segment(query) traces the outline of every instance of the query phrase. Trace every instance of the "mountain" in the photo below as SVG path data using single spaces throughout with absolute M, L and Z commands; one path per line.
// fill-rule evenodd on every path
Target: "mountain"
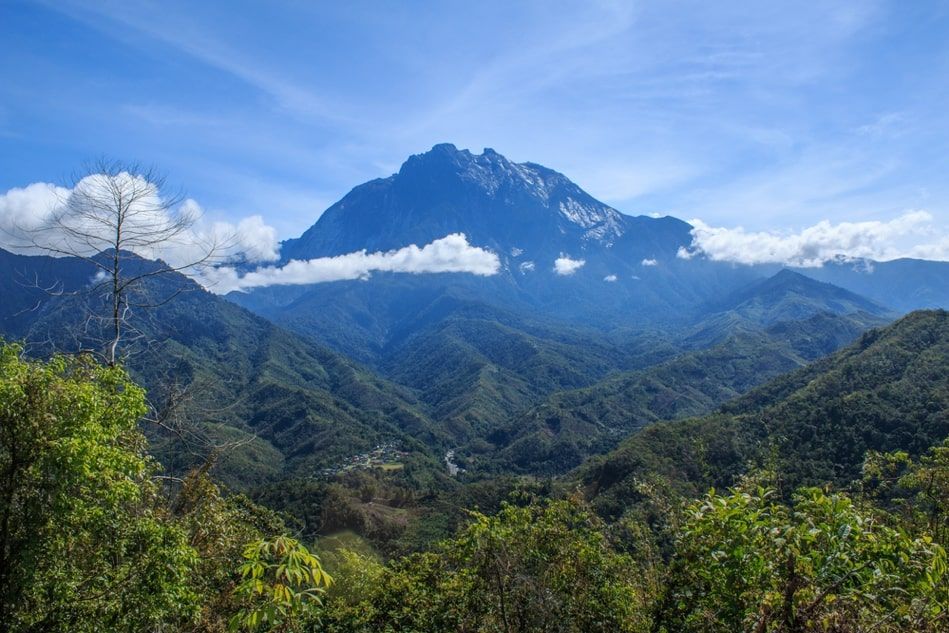
M 125 350 L 132 375 L 148 388 L 157 405 L 171 386 L 190 386 L 191 417 L 201 442 L 235 444 L 223 454 L 218 469 L 220 478 L 239 487 L 315 472 L 385 442 L 397 442 L 424 455 L 443 435 L 421 409 L 412 392 L 382 379 L 327 348 L 305 340 L 205 290 L 181 274 L 169 273 L 152 277 L 143 291 L 161 305 L 132 313 Z M 90 298 L 80 292 L 94 276 L 92 265 L 76 259 L 20 256 L 0 250 L 0 280 L 4 280 L 0 317 L 4 338 L 26 341 L 32 354 L 95 348 L 97 322 L 88 320 Z M 154 449 L 165 465 L 182 468 L 194 457 L 173 437 L 153 433 Z M 163 264 L 141 260 L 137 265 L 157 268 Z M 57 288 L 53 295 L 43 288 Z
M 849 347 L 796 371 L 777 378 L 724 405 L 718 412 L 704 417 L 652 425 L 628 438 L 618 449 L 581 467 L 576 475 L 604 514 L 618 515 L 641 500 L 640 482 L 658 482 L 689 495 L 732 484 L 739 475 L 755 465 L 775 470 L 783 488 L 789 491 L 800 485 L 821 485 L 828 482 L 845 487 L 857 478 L 867 450 L 885 451 L 904 450 L 915 456 L 949 436 L 949 313 L 940 310 L 915 312 L 886 327 L 865 333 Z
M 887 324 L 893 317 L 892 312 L 876 303 L 835 286 L 819 282 L 787 269 L 769 278 L 755 282 L 699 310 L 700 322 L 685 330 L 679 353 L 662 362 L 611 377 L 581 389 L 554 392 L 537 406 L 515 416 L 489 436 L 491 460 L 501 460 L 505 468 L 530 472 L 559 472 L 578 465 L 586 456 L 607 450 L 631 432 L 653 422 L 704 414 L 766 381 L 814 361 L 854 341 L 864 331 Z
M 741 293 L 758 292 L 758 304 L 767 303 L 767 292 L 787 292 L 808 278 L 826 282 L 862 297 L 831 296 L 833 289 L 814 285 L 798 293 L 812 297 L 834 313 L 852 312 L 867 297 L 875 304 L 863 310 L 875 315 L 881 306 L 900 314 L 912 309 L 949 306 L 949 263 L 902 260 L 893 262 L 837 261 L 820 268 L 801 269 L 770 282 L 774 287 L 751 288 L 782 270 L 776 265 L 751 266 L 712 261 L 699 255 L 685 260 L 677 255 L 692 243 L 691 225 L 673 217 L 629 216 L 595 199 L 561 173 L 534 163 L 517 163 L 488 148 L 478 155 L 445 143 L 407 159 L 396 174 L 359 185 L 330 207 L 299 237 L 282 243 L 282 263 L 363 251 L 386 251 L 414 244 L 421 246 L 452 233 L 464 233 L 470 244 L 495 252 L 501 264 L 497 274 L 486 278 L 463 273 L 414 274 L 378 272 L 368 279 L 294 286 L 274 286 L 229 294 L 231 300 L 287 328 L 378 368 L 386 364 L 388 353 L 402 341 L 432 325 L 432 314 L 454 315 L 444 307 L 451 304 L 466 312 L 479 309 L 500 310 L 521 320 L 543 320 L 549 325 L 581 326 L 602 331 L 684 330 L 718 311 L 766 325 L 815 312 L 801 296 L 782 305 L 722 305 L 723 297 L 741 301 Z M 562 256 L 577 264 L 572 270 L 555 271 L 555 261 Z
M 370 362 L 389 341 L 389 333 L 409 330 L 416 315 L 448 295 L 517 313 L 579 324 L 621 327 L 668 321 L 711 296 L 721 296 L 759 277 L 761 272 L 713 262 L 677 258 L 679 249 L 691 243 L 690 225 L 671 217 L 628 216 L 598 201 L 560 173 L 533 163 L 515 163 L 487 148 L 480 156 L 444 143 L 423 154 L 410 157 L 394 175 L 358 186 L 331 207 L 300 237 L 282 243 L 282 261 L 334 256 L 357 251 L 385 251 L 413 244 L 424 245 L 452 233 L 464 233 L 471 244 L 494 251 L 501 261 L 499 274 L 485 278 L 455 273 L 419 275 L 377 274 L 370 279 L 291 287 L 272 287 L 231 294 L 229 298 L 289 328 L 322 341 Z M 583 264 L 570 274 L 557 274 L 554 261 L 563 256 Z
M 130 324 L 129 365 L 136 377 L 155 392 L 170 378 L 202 391 L 205 422 L 201 432 L 230 443 L 246 438 L 245 456 L 227 458 L 240 467 L 223 464 L 224 477 L 240 486 L 252 479 L 273 479 L 315 472 L 386 441 L 398 441 L 425 454 L 443 447 L 465 447 L 463 453 L 528 471 L 563 470 L 587 454 L 605 451 L 628 432 L 657 419 L 704 412 L 766 378 L 795 367 L 852 339 L 868 323 L 845 320 L 831 309 L 876 307 L 831 287 L 782 272 L 777 279 L 788 283 L 757 284 L 733 301 L 736 314 L 765 295 L 773 305 L 790 305 L 789 293 L 826 317 L 794 329 L 792 321 L 783 321 L 776 340 L 759 325 L 731 329 L 732 338 L 713 349 L 676 358 L 687 349 L 667 335 L 652 331 L 609 333 L 493 307 L 457 289 L 436 292 L 402 307 L 404 329 L 392 329 L 379 351 L 377 367 L 387 378 L 378 377 L 317 343 L 295 335 L 199 288 L 194 282 L 176 273 L 154 277 L 148 291 L 159 307 L 135 313 Z M 73 292 L 87 284 L 95 272 L 87 263 L 65 259 L 19 256 L 0 252 L 1 277 L 13 281 L 0 315 L 4 336 L 32 341 L 34 353 L 93 347 L 95 335 L 83 318 L 90 311 Z M 562 431 L 548 443 L 549 421 L 537 418 L 543 407 L 561 409 Z M 599 411 L 617 411 L 591 427 L 586 423 L 591 399 Z M 171 444 L 158 450 L 174 468 L 184 463 Z M 642 389 L 659 390 L 669 395 L 646 401 Z M 160 269 L 162 263 L 135 260 L 132 264 Z M 573 390 L 587 388 L 595 395 L 578 399 Z M 62 292 L 53 296 L 42 288 L 58 283 Z M 811 342 L 811 349 L 800 351 L 791 340 Z M 608 377 L 632 370 L 632 378 Z
M 680 248 L 691 244 L 691 226 L 674 218 L 630 217 L 594 199 L 564 175 L 533 163 L 517 164 L 488 148 L 480 155 L 444 143 L 407 160 L 396 174 L 360 185 L 327 210 L 301 237 L 282 244 L 283 261 L 335 256 L 361 250 L 382 251 L 431 242 L 450 233 L 465 233 L 470 243 L 496 252 L 502 263 L 498 274 L 488 278 L 462 274 L 375 274 L 368 280 L 263 288 L 227 297 L 295 332 L 329 346 L 372 367 L 388 379 L 412 389 L 429 414 L 469 457 L 502 450 L 506 462 L 529 470 L 571 467 L 586 454 L 607 449 L 627 432 L 663 417 L 704 413 L 762 381 L 837 349 L 870 327 L 879 326 L 895 316 L 888 308 L 848 291 L 789 270 L 743 266 L 677 257 Z M 678 406 L 656 406 L 617 387 L 624 373 L 645 371 L 684 352 L 698 352 L 722 345 L 727 346 L 688 362 L 704 368 L 709 377 L 697 391 L 682 388 L 687 380 L 674 372 L 641 380 L 658 383 Z M 537 419 L 536 407 L 572 410 L 559 393 L 588 389 L 601 390 L 602 410 L 629 408 L 629 415 L 594 426 L 574 425 L 575 413 L 563 411 L 564 432 L 551 435 Z M 563 254 L 586 263 L 569 276 L 557 275 L 552 263 Z M 563 460 L 547 457 L 564 447 Z
M 523 323 L 508 319 L 470 318 L 453 315 L 403 341 L 388 353 L 380 369 L 392 381 L 418 389 L 419 399 L 429 405 L 432 418 L 441 422 L 458 442 L 486 437 L 514 415 L 540 402 L 548 395 L 563 390 L 586 386 L 618 370 L 647 366 L 676 354 L 678 349 L 660 336 L 643 335 L 624 345 L 596 333 Z
M 423 154 L 411 156 L 396 175 L 362 184 L 324 212 L 319 221 L 299 238 L 286 241 L 281 249 L 284 259 L 306 259 L 360 250 L 383 251 L 400 248 L 410 243 L 424 244 L 451 233 L 464 232 L 472 242 L 506 254 L 516 247 L 524 251 L 524 259 L 576 249 L 586 242 L 612 246 L 636 227 L 648 232 L 655 244 L 667 244 L 666 234 L 688 243 L 688 226 L 678 221 L 637 223 L 590 196 L 560 173 L 532 163 L 516 164 L 489 148 L 478 156 L 449 144 L 440 144 Z
M 217 299 L 180 277 L 173 284 L 188 285 L 180 300 L 137 316 L 144 340 L 161 340 L 186 372 L 220 386 L 209 391 L 215 402 L 250 401 L 219 416 L 229 427 L 258 435 L 252 442 L 290 473 L 318 467 L 374 442 L 412 434 L 426 450 L 454 449 L 478 456 L 496 449 L 525 470 L 560 469 L 589 453 L 607 449 L 625 434 L 655 419 L 702 413 L 768 378 L 829 352 L 894 315 L 876 302 L 796 272 L 677 257 L 679 249 L 691 243 L 691 227 L 677 218 L 630 217 L 594 199 L 562 174 L 533 163 L 514 163 L 490 149 L 479 155 L 444 144 L 407 160 L 396 174 L 358 186 L 331 207 L 300 238 L 283 243 L 282 262 L 425 244 L 451 233 L 464 233 L 471 244 L 495 251 L 502 265 L 497 275 L 375 273 L 368 279 L 294 286 L 273 286 Z M 64 338 L 74 305 L 67 295 L 53 299 L 40 289 L 10 280 L 50 279 L 78 288 L 93 272 L 44 257 L 26 262 L 6 253 L 0 260 L 11 272 L 0 322 L 7 336 L 52 340 L 71 350 L 80 342 Z M 588 428 L 574 395 L 588 389 L 599 410 L 629 413 Z M 552 434 L 536 412 L 544 405 L 561 411 L 563 432 Z M 558 466 L 543 456 L 565 438 L 581 439 Z M 149 386 L 159 384 L 161 376 L 149 363 L 133 361 L 132 367 Z M 553 263 L 562 256 L 585 263 L 568 275 L 558 274 Z M 644 401 L 643 389 L 676 395 L 661 402 Z M 362 399 L 383 402 L 382 410 L 366 412 Z M 529 444 L 540 451 L 518 451 Z
M 830 262 L 819 268 L 800 269 L 801 274 L 845 288 L 901 312 L 906 312 L 917 309 L 942 308 L 949 307 L 949 262 L 932 261 L 905 258 L 884 262 L 877 262 L 865 259 L 855 260 L 841 260 Z
M 489 436 L 490 448 L 479 447 L 485 457 L 476 454 L 475 458 L 503 464 L 503 469 L 532 473 L 556 474 L 577 466 L 588 456 L 607 451 L 629 434 L 653 422 L 700 415 L 768 380 L 798 368 L 851 342 L 867 329 L 867 321 L 822 312 L 804 320 L 781 322 L 763 330 L 737 332 L 710 348 L 680 354 L 669 360 L 644 369 L 619 374 L 585 388 L 554 393 L 539 405 L 516 416 Z M 869 321 L 879 325 L 883 318 Z
M 834 285 L 816 281 L 804 275 L 784 268 L 772 277 L 756 282 L 731 294 L 719 303 L 708 306 L 715 312 L 730 311 L 750 321 L 763 325 L 769 325 L 776 322 L 806 318 L 820 312 L 829 312 L 835 314 L 848 314 L 861 312 L 880 315 L 888 313 L 888 309 L 873 301 Z
M 705 347 L 717 343 L 740 331 L 755 331 L 780 323 L 789 323 L 808 319 L 819 314 L 848 316 L 850 321 L 861 322 L 863 329 L 881 325 L 896 317 L 895 312 L 878 303 L 834 285 L 817 281 L 797 272 L 783 269 L 773 276 L 753 282 L 720 299 L 706 303 L 696 309 L 696 324 L 686 331 L 686 340 L 690 346 Z

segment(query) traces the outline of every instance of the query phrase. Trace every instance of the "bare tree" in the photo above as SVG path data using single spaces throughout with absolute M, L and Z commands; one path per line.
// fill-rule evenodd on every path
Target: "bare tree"
M 210 405 L 204 397 L 214 390 L 200 377 L 181 375 L 162 347 L 163 340 L 147 312 L 171 301 L 183 291 L 199 288 L 176 275 L 195 276 L 233 254 L 236 236 L 219 230 L 201 231 L 195 206 L 187 204 L 181 192 L 169 189 L 164 174 L 149 166 L 100 159 L 72 176 L 64 186 L 48 216 L 35 227 L 19 227 L 7 237 L 23 251 L 82 260 L 96 272 L 91 281 L 67 287 L 63 280 L 43 285 L 38 277 L 23 282 L 40 294 L 68 298 L 70 308 L 84 315 L 75 329 L 45 333 L 48 342 L 36 345 L 51 350 L 59 347 L 53 337 L 71 336 L 80 349 L 87 349 L 92 342 L 106 364 L 115 366 L 135 348 L 138 353 L 136 367 L 150 375 L 149 411 L 144 420 L 180 444 L 180 453 L 208 468 L 219 457 L 252 441 L 255 436 L 217 441 L 207 432 L 205 423 L 224 420 L 240 402 Z M 171 283 L 155 283 L 160 277 L 171 277 Z
M 222 236 L 198 235 L 193 229 L 198 216 L 185 205 L 181 193 L 167 191 L 165 177 L 153 168 L 115 161 L 99 160 L 71 181 L 68 192 L 43 224 L 27 233 L 32 248 L 52 255 L 79 258 L 94 267 L 97 272 L 93 284 L 82 291 L 106 300 L 107 314 L 90 314 L 90 318 L 105 320 L 109 334 L 104 342 L 103 358 L 113 367 L 119 359 L 119 346 L 127 327 L 130 310 L 137 307 L 147 308 L 169 301 L 174 295 L 158 299 L 151 297 L 136 304 L 137 292 L 148 279 L 177 272 L 194 273 L 222 256 L 227 247 Z M 143 267 L 141 258 L 157 259 L 170 250 L 176 254 L 173 263 Z

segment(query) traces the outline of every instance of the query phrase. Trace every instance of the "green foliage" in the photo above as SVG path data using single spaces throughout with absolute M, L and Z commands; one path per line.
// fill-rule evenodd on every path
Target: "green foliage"
M 945 312 L 917 313 L 826 360 L 774 380 L 702 418 L 652 425 L 563 485 L 535 475 L 561 472 L 648 422 L 703 413 L 768 378 L 838 346 L 871 321 L 825 315 L 762 327 L 789 311 L 814 309 L 811 301 L 753 301 L 699 327 L 691 341 L 629 340 L 514 321 L 479 312 L 447 318 L 434 302 L 420 329 L 397 332 L 377 361 L 413 391 L 393 384 L 193 287 L 179 299 L 141 316 L 135 326 L 156 343 L 130 353 L 130 370 L 147 385 L 188 384 L 208 398 L 185 413 L 203 416 L 191 431 L 211 443 L 231 444 L 214 466 L 159 480 L 136 424 L 145 409 L 143 392 L 119 369 L 102 369 L 80 358 L 24 363 L 14 347 L 0 351 L 0 504 L 3 547 L 0 568 L 0 630 L 173 630 L 220 633 L 229 627 L 255 630 L 420 631 L 936 631 L 947 618 L 946 541 L 949 536 L 949 444 L 926 450 L 949 435 L 949 323 Z M 399 471 L 355 470 L 321 480 L 320 469 L 392 439 L 409 451 Z M 335 552 L 323 563 L 300 542 L 289 537 L 281 516 L 219 486 L 222 479 L 277 510 L 290 511 L 303 539 L 330 532 L 370 553 Z M 744 487 L 676 509 L 710 485 L 727 487 L 761 464 L 773 469 L 775 490 Z M 196 464 L 172 435 L 154 435 L 152 447 L 178 475 Z M 65 331 L 71 305 L 64 299 L 48 304 L 33 325 L 42 330 Z M 545 499 L 581 481 L 597 513 L 580 501 Z M 862 474 L 859 499 L 799 485 L 849 485 Z M 452 447 L 468 474 L 449 479 L 439 457 Z M 617 369 L 627 369 L 666 362 L 572 391 Z M 713 342 L 719 345 L 667 360 L 674 349 Z M 514 416 L 554 392 L 543 405 Z
M 248 543 L 256 541 L 265 535 L 280 534 L 285 529 L 282 521 L 274 513 L 253 503 L 241 495 L 225 496 L 217 485 L 209 478 L 205 469 L 197 469 L 185 477 L 171 504 L 171 508 L 175 521 L 187 535 L 189 545 L 197 552 L 197 559 L 191 569 L 190 581 L 194 590 L 201 598 L 201 616 L 186 629 L 204 633 L 226 631 L 229 619 L 242 608 L 241 600 L 232 592 L 240 578 L 236 565 L 243 557 L 243 553 Z
M 441 544 L 435 551 L 400 559 L 387 568 L 353 554 L 338 573 L 341 585 L 328 606 L 326 626 L 330 631 L 645 631 L 649 625 L 646 606 L 655 588 L 650 585 L 653 571 L 638 564 L 627 555 L 616 552 L 607 538 L 605 525 L 577 501 L 557 501 L 520 507 L 506 503 L 494 517 L 474 513 L 472 522 L 454 538 Z
M 22 361 L 16 346 L 0 346 L 0 534 L 2 545 L 0 572 L 0 631 L 140 631 L 172 627 L 181 631 L 221 632 L 231 615 L 256 604 L 240 592 L 238 563 L 248 553 L 247 544 L 284 530 L 281 519 L 239 495 L 225 496 L 203 468 L 187 475 L 171 502 L 157 482 L 158 464 L 145 454 L 145 441 L 136 425 L 146 410 L 144 394 L 120 368 L 102 368 L 86 358 L 55 357 L 47 363 Z M 282 612 L 295 617 L 298 598 L 307 602 L 308 591 L 298 592 L 294 585 L 293 593 L 280 593 L 284 601 L 269 618 L 270 623 Z M 287 555 L 316 578 L 310 555 L 300 546 Z M 278 550 L 289 542 L 278 539 Z
M 171 473 L 182 474 L 199 465 L 211 446 L 233 445 L 215 464 L 214 477 L 232 488 L 247 491 L 253 486 L 294 476 L 308 477 L 350 455 L 360 453 L 389 440 L 421 453 L 444 437 L 408 389 L 390 383 L 335 352 L 293 334 L 201 288 L 195 282 L 179 274 L 164 274 L 149 278 L 138 287 L 138 303 L 156 305 L 151 309 L 132 311 L 127 326 L 137 333 L 123 342 L 121 352 L 131 377 L 148 390 L 150 402 L 159 408 L 178 398 L 178 413 L 186 425 L 185 433 L 158 433 L 156 428 L 147 429 L 152 453 Z M 0 334 L 30 341 L 29 352 L 40 357 L 61 350 L 98 348 L 111 334 L 96 331 L 99 321 L 87 322 L 89 296 L 74 292 L 83 288 L 96 271 L 85 262 L 67 258 L 0 257 L 0 278 L 37 279 L 42 284 L 65 283 L 63 294 L 39 293 L 21 306 L 18 290 L 16 301 L 0 303 Z M 7 319 L 14 307 L 30 316 Z M 138 265 L 151 269 L 161 264 L 141 260 Z
M 909 471 L 899 481 L 899 486 L 912 494 L 908 508 L 914 518 L 915 524 L 928 531 L 943 546 L 949 546 L 949 439 L 941 445 L 934 447 L 931 451 L 910 467 Z
M 515 413 L 530 407 L 552 392 L 585 386 L 619 367 L 626 367 L 636 362 L 632 355 L 592 334 L 564 328 L 537 328 L 521 323 L 502 323 L 498 314 L 488 319 L 453 316 L 422 331 L 391 350 L 381 368 L 390 379 L 420 390 L 420 399 L 430 407 L 432 417 L 449 429 L 455 443 L 485 437 L 502 425 Z
M 949 621 L 949 584 L 945 551 L 928 536 L 914 538 L 855 505 L 848 497 L 811 488 L 798 491 L 790 507 L 776 502 L 774 490 L 744 486 L 723 495 L 712 493 L 690 506 L 678 540 L 659 623 L 668 631 L 783 631 L 937 631 Z
M 101 368 L 85 358 L 56 357 L 46 363 L 22 361 L 15 345 L 0 347 L 0 547 L 0 620 L 6 630 L 140 631 L 162 622 L 192 619 L 196 613 L 198 599 L 188 584 L 189 571 L 195 560 L 195 550 L 187 543 L 185 532 L 169 520 L 156 484 L 151 479 L 158 466 L 144 454 L 144 441 L 135 424 L 145 410 L 144 394 L 120 368 Z
M 323 569 L 318 557 L 293 538 L 281 536 L 271 540 L 261 540 L 248 544 L 243 553 L 244 561 L 240 568 L 241 580 L 234 593 L 244 601 L 244 607 L 231 619 L 230 629 L 280 631 L 297 631 L 309 619 L 316 619 L 317 609 L 323 605 L 322 595 L 332 583 L 332 579 Z
M 903 522 L 932 535 L 935 540 L 945 547 L 949 544 L 949 438 L 915 461 L 904 451 L 896 451 L 889 453 L 870 452 L 864 462 L 862 486 L 865 495 L 881 505 L 900 514 Z
M 609 450 L 628 434 L 654 422 L 701 415 L 767 381 L 851 342 L 872 323 L 881 323 L 870 318 L 865 322 L 851 316 L 819 314 L 804 321 L 781 322 L 765 330 L 754 324 L 727 320 L 725 325 L 719 324 L 706 349 L 680 354 L 669 360 L 640 370 L 615 375 L 585 388 L 555 393 L 538 406 L 512 418 L 487 437 L 500 455 L 487 457 L 499 463 L 499 469 L 554 474 L 576 467 L 586 457 Z
M 791 350 L 761 335 L 738 337 L 711 349 L 682 355 L 660 365 L 609 379 L 586 389 L 555 394 L 542 405 L 513 420 L 508 428 L 493 437 L 502 447 L 502 454 L 514 467 L 536 472 L 559 473 L 576 466 L 588 455 L 608 450 L 623 436 L 652 422 L 702 414 L 767 379 L 800 366 L 802 362 Z

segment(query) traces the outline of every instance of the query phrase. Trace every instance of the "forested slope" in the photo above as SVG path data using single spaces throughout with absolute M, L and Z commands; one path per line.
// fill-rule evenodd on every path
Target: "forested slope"
M 888 327 L 865 333 L 856 343 L 826 358 L 774 380 L 729 403 L 710 416 L 653 425 L 632 436 L 616 450 L 581 467 L 576 474 L 597 506 L 612 517 L 640 499 L 637 484 L 656 477 L 683 493 L 696 494 L 709 487 L 731 485 L 738 475 L 755 466 L 773 468 L 788 491 L 802 485 L 831 483 L 845 487 L 858 478 L 866 452 L 902 450 L 917 455 L 949 436 L 949 313 L 943 310 L 914 312 Z

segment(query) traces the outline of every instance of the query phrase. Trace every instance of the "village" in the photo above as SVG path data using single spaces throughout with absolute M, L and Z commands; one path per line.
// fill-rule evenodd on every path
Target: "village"
M 376 468 L 389 471 L 400 470 L 403 466 L 403 460 L 410 454 L 400 449 L 398 444 L 394 442 L 388 442 L 376 446 L 370 451 L 346 458 L 337 466 L 324 468 L 319 471 L 318 478 L 330 478 L 349 471 Z

